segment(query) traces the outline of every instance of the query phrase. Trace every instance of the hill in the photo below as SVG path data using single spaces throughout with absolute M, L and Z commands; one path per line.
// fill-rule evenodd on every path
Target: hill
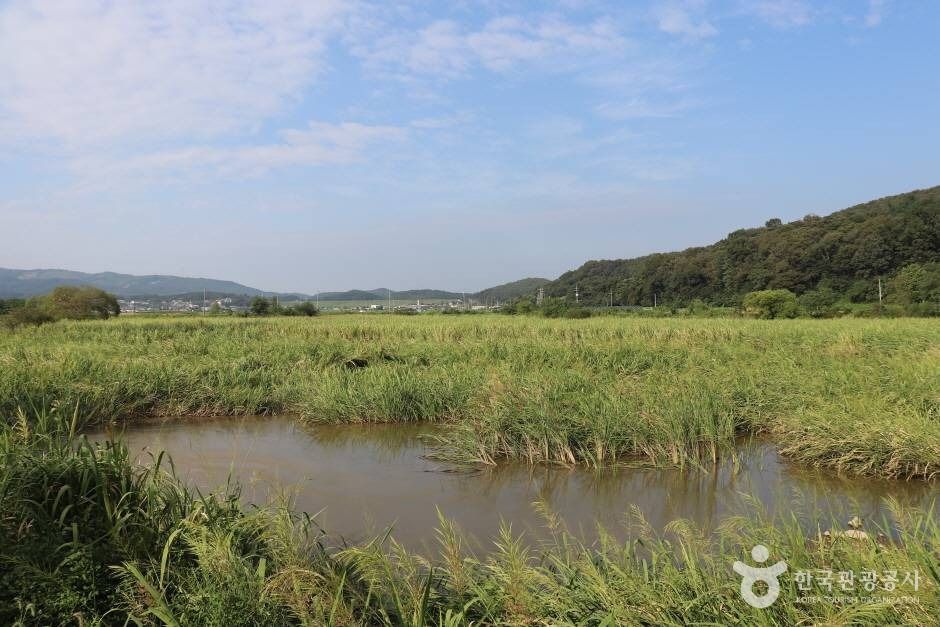
M 262 295 L 261 290 L 230 281 L 202 278 L 195 278 L 166 275 L 151 275 L 139 276 L 111 272 L 87 273 L 58 269 L 36 269 L 28 270 L 0 268 L 0 298 L 19 298 L 33 296 L 47 293 L 58 285 L 91 285 L 119 296 L 126 297 L 146 295 L 157 296 L 170 296 L 187 293 L 200 293 L 205 290 L 215 293 L 238 295 Z
M 534 296 L 537 289 L 549 283 L 549 279 L 539 278 L 525 278 L 519 280 L 507 283 L 482 290 L 473 295 L 474 299 L 484 302 L 504 301 L 527 296 Z
M 763 227 L 737 230 L 713 245 L 628 259 L 589 261 L 576 270 L 567 272 L 545 286 L 546 295 L 572 299 L 577 286 L 582 303 L 599 305 L 607 303 L 612 293 L 614 304 L 631 305 L 652 305 L 655 296 L 658 302 L 682 304 L 698 299 L 717 304 L 734 304 L 746 293 L 753 290 L 783 288 L 801 294 L 814 290 L 830 290 L 842 298 L 858 302 L 877 300 L 878 279 L 892 276 L 908 264 L 940 263 L 940 186 L 880 199 L 839 211 L 824 217 L 814 215 L 786 224 L 777 219 L 769 220 Z
M 319 301 L 382 301 L 388 299 L 390 290 L 386 288 L 378 288 L 373 290 L 350 290 L 342 292 L 325 292 L 319 294 Z M 461 298 L 461 293 L 432 289 L 415 289 L 413 290 L 391 291 L 391 298 L 397 300 L 419 300 L 424 299 L 429 300 L 434 299 L 445 300 Z
M 350 301 L 354 300 L 359 301 L 380 300 L 386 297 L 382 296 L 373 291 L 353 289 L 341 292 L 323 292 L 318 295 L 319 300 L 324 301 Z
M 0 268 L 0 298 L 24 298 L 44 294 L 61 285 L 90 285 L 124 298 L 131 297 L 142 299 L 177 298 L 188 300 L 201 300 L 204 289 L 212 297 L 275 296 L 285 300 L 307 300 L 315 297 L 300 293 L 272 293 L 230 281 L 204 278 L 193 278 L 168 275 L 150 275 L 140 276 L 110 272 L 88 273 L 59 269 L 10 269 Z M 318 299 L 328 301 L 382 301 L 388 299 L 389 289 L 380 288 L 372 290 L 354 290 L 321 293 Z M 416 289 L 391 292 L 393 299 L 412 301 L 426 299 L 448 300 L 461 298 L 461 293 L 432 289 Z

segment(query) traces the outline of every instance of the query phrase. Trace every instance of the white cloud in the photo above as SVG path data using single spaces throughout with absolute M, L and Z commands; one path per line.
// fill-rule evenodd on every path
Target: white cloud
M 385 75 L 403 78 L 424 77 L 454 78 L 481 67 L 494 72 L 506 72 L 526 63 L 537 63 L 545 67 L 568 67 L 590 62 L 591 56 L 620 51 L 625 45 L 626 41 L 608 20 L 597 20 L 585 25 L 574 24 L 554 15 L 528 19 L 517 16 L 505 16 L 492 19 L 479 29 L 467 29 L 450 20 L 439 20 L 417 30 L 396 30 L 378 37 L 363 38 L 352 46 L 353 52 L 360 57 L 368 69 Z
M 664 118 L 675 117 L 691 108 L 693 103 L 683 100 L 672 100 L 660 102 L 655 102 L 645 98 L 635 97 L 628 100 L 602 103 L 595 108 L 596 113 L 605 118 L 613 120 L 621 120 L 651 118 Z
M 428 130 L 448 129 L 465 125 L 469 123 L 474 119 L 474 115 L 471 111 L 463 110 L 450 115 L 420 118 L 412 121 L 409 126 L 417 129 Z
M 886 0 L 869 0 L 868 11 L 864 19 L 864 22 L 867 27 L 874 27 L 880 25 L 883 19 L 886 6 Z
M 705 2 L 700 0 L 693 0 L 684 2 L 672 2 L 664 3 L 654 7 L 653 14 L 661 31 L 693 40 L 711 37 L 718 34 L 717 28 L 702 15 L 705 7 Z
M 154 2 L 123 0 L 12 0 L 0 9 L 0 130 L 6 135 L 48 138 L 72 146 L 132 140 L 194 136 L 207 137 L 234 130 L 250 129 L 282 107 L 311 83 L 323 65 L 323 55 L 329 33 L 337 26 L 344 9 L 337 0 L 292 3 L 257 0 L 216 0 L 207 3 L 178 0 Z
M 374 126 L 351 122 L 336 124 L 312 122 L 305 128 L 284 130 L 280 132 L 281 141 L 276 143 L 229 146 L 191 146 L 148 153 L 122 160 L 93 158 L 82 159 L 75 165 L 87 181 L 106 180 L 129 175 L 148 177 L 202 175 L 207 172 L 225 176 L 256 176 L 282 167 L 354 163 L 365 159 L 365 149 L 376 144 L 401 141 L 407 137 L 407 129 L 393 126 Z
M 746 0 L 741 3 L 743 12 L 757 17 L 763 21 L 777 28 L 791 28 L 809 24 L 814 19 L 814 10 L 805 0 Z

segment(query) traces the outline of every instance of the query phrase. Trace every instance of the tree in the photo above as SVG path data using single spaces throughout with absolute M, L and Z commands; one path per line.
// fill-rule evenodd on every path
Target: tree
M 49 313 L 56 319 L 106 319 L 120 314 L 120 308 L 116 298 L 103 290 L 89 286 L 61 286 L 56 288 L 48 295 L 41 297 Z
M 308 301 L 305 301 L 293 307 L 294 312 L 296 315 L 311 316 L 309 317 L 315 316 L 319 314 L 319 310 L 317 309 L 316 305 Z
M 22 306 L 25 304 L 25 300 L 21 299 L 0 299 L 0 315 L 7 313 L 14 309 Z
M 747 293 L 743 300 L 743 306 L 746 313 L 755 317 L 768 319 L 781 318 L 795 318 L 799 312 L 796 295 L 785 289 L 763 290 Z
M 27 301 L 23 304 L 10 310 L 9 313 L 1 317 L 3 324 L 11 329 L 25 325 L 31 325 L 38 326 L 50 322 L 54 322 L 56 319 L 49 311 L 47 306 L 41 298 L 34 298 Z
M 671 253 L 659 253 L 631 259 L 589 261 L 544 286 L 545 297 L 572 297 L 576 288 L 580 287 L 580 305 L 606 305 L 612 290 L 624 305 L 649 305 L 656 294 L 657 301 L 685 305 L 698 298 L 713 305 L 732 305 L 748 292 L 767 289 L 786 289 L 799 295 L 828 285 L 841 300 L 867 304 L 877 300 L 877 277 L 889 278 L 907 265 L 931 266 L 940 260 L 940 186 L 859 205 L 824 217 L 811 215 L 787 224 L 778 219 L 769 219 L 763 227 L 736 230 L 714 244 Z M 923 303 L 925 298 L 914 296 L 914 303 Z M 926 303 L 936 303 L 937 299 L 927 296 Z
M 905 305 L 926 301 L 929 295 L 929 275 L 927 270 L 922 264 L 909 264 L 900 269 L 890 284 L 890 288 L 893 293 L 892 300 Z
M 809 291 L 799 297 L 799 304 L 813 317 L 824 317 L 830 313 L 830 309 L 836 302 L 838 298 L 836 293 L 832 289 L 827 286 L 822 286 L 817 289 Z
M 252 314 L 259 316 L 265 316 L 269 314 L 271 310 L 271 302 L 263 297 L 259 296 L 254 298 L 253 298 L 250 304 L 250 310 Z
M 88 286 L 59 286 L 47 295 L 35 297 L 12 309 L 4 318 L 5 324 L 12 328 L 23 325 L 39 325 L 61 319 L 83 320 L 88 319 L 106 319 L 120 314 L 120 308 L 116 298 L 112 295 L 100 289 Z

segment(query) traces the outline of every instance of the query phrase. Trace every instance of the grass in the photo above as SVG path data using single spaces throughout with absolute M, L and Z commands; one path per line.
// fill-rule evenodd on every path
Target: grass
M 76 406 L 82 420 L 112 420 L 128 416 L 293 413 L 315 422 L 443 421 L 451 425 L 435 452 L 440 458 L 461 463 L 496 463 L 507 458 L 549 463 L 602 465 L 623 462 L 668 465 L 704 464 L 729 453 L 740 434 L 767 433 L 785 455 L 803 464 L 850 473 L 908 479 L 933 478 L 940 470 L 940 324 L 932 320 L 825 320 L 766 321 L 718 319 L 681 320 L 606 318 L 573 321 L 501 316 L 348 316 L 307 319 L 122 319 L 100 322 L 65 322 L 0 335 L 0 412 L 10 416 L 19 407 Z
M 618 541 L 601 531 L 599 542 L 586 547 L 545 512 L 551 539 L 536 545 L 505 527 L 484 557 L 471 554 L 459 530 L 447 520 L 440 520 L 437 555 L 427 558 L 409 553 L 388 536 L 357 546 L 327 546 L 315 522 L 282 506 L 248 510 L 239 504 L 237 489 L 213 496 L 195 496 L 169 472 L 161 457 L 151 467 L 133 466 L 120 442 L 96 446 L 75 435 L 81 415 L 61 409 L 41 411 L 21 410 L 0 425 L 0 624 L 275 625 L 650 625 L 933 624 L 940 612 L 940 523 L 935 511 L 905 511 L 895 503 L 896 541 L 807 538 L 793 516 L 770 521 L 757 509 L 751 518 L 728 520 L 716 535 L 706 536 L 684 521 L 675 521 L 663 536 L 655 534 L 634 512 L 629 541 Z M 790 571 L 781 577 L 782 597 L 768 609 L 754 609 L 741 600 L 731 562 L 745 558 L 755 543 L 768 546 L 773 559 L 786 559 Z M 874 590 L 837 591 L 840 601 L 818 603 L 799 599 L 806 594 L 826 595 L 826 590 L 798 591 L 795 571 L 918 572 L 919 586 L 901 583 L 892 592 L 881 579 Z

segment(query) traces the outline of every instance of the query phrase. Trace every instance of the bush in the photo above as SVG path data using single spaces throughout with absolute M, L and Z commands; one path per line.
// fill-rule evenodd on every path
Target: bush
M 591 317 L 592 313 L 589 309 L 582 307 L 572 307 L 565 310 L 563 314 L 563 318 L 576 319 L 582 319 Z
M 764 290 L 747 293 L 743 300 L 743 307 L 746 314 L 764 319 L 785 318 L 795 318 L 799 313 L 799 308 L 795 294 L 786 289 Z
M 120 314 L 120 308 L 116 298 L 103 290 L 89 286 L 61 286 L 56 288 L 48 295 L 40 298 L 44 300 L 49 313 L 57 319 L 106 319 Z
M 259 296 L 252 299 L 249 309 L 252 314 L 259 316 L 264 316 L 271 313 L 272 305 L 268 299 Z
M 116 298 L 112 295 L 100 289 L 88 286 L 61 286 L 54 289 L 50 294 L 29 299 L 18 306 L 13 307 L 3 318 L 4 324 L 11 329 L 25 325 L 39 325 L 61 319 L 106 319 L 120 314 L 120 308 Z
M 0 299 L 0 315 L 5 314 L 11 311 L 16 308 L 20 307 L 25 304 L 25 300 L 21 299 Z
M 308 316 L 310 317 L 318 315 L 319 311 L 315 304 L 307 301 L 290 308 L 296 315 Z
M 5 326 L 12 329 L 22 326 L 38 326 L 45 323 L 57 320 L 48 310 L 39 299 L 31 299 L 22 305 L 13 309 L 3 317 L 3 322 Z
M 799 297 L 799 303 L 808 314 L 812 317 L 820 318 L 825 317 L 831 317 L 834 313 L 832 309 L 837 300 L 838 296 L 831 288 L 825 287 L 821 287 L 817 289 L 809 291 Z

